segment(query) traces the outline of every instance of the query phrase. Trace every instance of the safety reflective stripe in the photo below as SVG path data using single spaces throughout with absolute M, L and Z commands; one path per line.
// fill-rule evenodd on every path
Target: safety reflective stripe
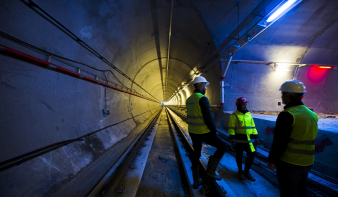
M 188 122 L 188 125 L 197 126 L 204 126 L 205 125 L 204 121 L 203 123 L 198 123 Z
M 188 115 L 187 118 L 194 119 L 203 119 L 203 116 L 194 116 Z
M 237 126 L 234 128 L 239 129 L 255 129 L 257 127 L 237 127 Z
M 299 141 L 301 140 L 290 139 L 290 141 L 288 142 L 299 145 L 301 144 L 306 145 L 315 145 L 315 140 L 307 140 Z
M 296 149 L 288 147 L 287 148 L 286 150 L 288 151 L 288 152 L 300 154 L 309 155 L 314 155 L 315 151 L 316 150 L 306 150 Z
M 237 127 L 228 127 L 228 129 L 235 129 Z

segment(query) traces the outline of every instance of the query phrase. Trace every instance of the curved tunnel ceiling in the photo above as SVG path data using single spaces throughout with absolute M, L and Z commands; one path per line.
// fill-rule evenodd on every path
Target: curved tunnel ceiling
M 56 2 L 35 1 L 38 5 L 59 20 L 61 24 L 66 24 L 69 29 L 84 40 L 90 46 L 95 46 L 96 50 L 103 51 L 103 56 L 160 101 L 167 101 L 178 88 L 192 79 L 192 70 L 197 71 L 197 67 L 203 64 L 223 41 L 250 13 L 263 0 L 236 0 L 214 1 L 185 0 L 173 1 L 171 37 L 169 55 L 168 74 L 166 72 L 171 5 L 171 1 L 162 1 L 151 0 L 147 1 L 108 1 L 96 2 L 90 1 Z M 337 29 L 338 16 L 336 10 L 338 2 L 331 0 L 326 1 L 304 0 L 289 13 L 284 16 L 240 50 L 235 54 L 234 58 L 246 60 L 277 61 L 289 62 L 338 64 L 338 60 L 334 57 L 337 52 L 334 45 L 327 43 L 327 39 L 320 43 L 316 43 L 327 31 L 335 41 L 337 39 L 332 29 Z M 148 95 L 144 91 L 119 74 L 115 74 L 124 85 L 134 89 L 141 94 Z M 311 54 L 321 51 L 326 58 L 312 57 Z M 220 73 L 212 71 L 211 75 L 219 77 Z M 95 63 L 92 59 L 89 63 Z

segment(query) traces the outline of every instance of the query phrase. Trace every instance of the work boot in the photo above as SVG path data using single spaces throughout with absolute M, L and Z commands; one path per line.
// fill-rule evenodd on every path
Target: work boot
M 238 171 L 238 178 L 241 180 L 245 180 L 245 177 L 243 171 Z
M 211 178 L 217 180 L 222 180 L 222 177 L 218 175 L 216 175 L 215 171 L 216 171 L 218 164 L 221 159 L 222 158 L 218 158 L 211 156 L 210 156 L 207 168 L 207 170 L 206 174 Z
M 197 168 L 192 168 L 193 178 L 194 182 L 193 185 L 193 189 L 197 189 L 199 186 L 203 184 L 203 180 L 199 178 L 199 167 L 195 167 Z
M 247 179 L 251 181 L 255 181 L 256 180 L 249 172 L 245 172 L 244 170 L 244 175 Z

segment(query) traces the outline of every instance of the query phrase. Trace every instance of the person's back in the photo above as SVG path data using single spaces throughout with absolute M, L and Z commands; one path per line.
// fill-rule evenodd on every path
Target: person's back
M 217 149 L 213 156 L 210 156 L 206 173 L 210 178 L 218 180 L 223 179 L 215 173 L 215 171 L 219 162 L 224 154 L 226 150 L 226 144 L 216 135 L 217 131 L 215 126 L 212 121 L 212 117 L 208 98 L 204 95 L 207 88 L 205 86 L 209 84 L 204 77 L 200 76 L 194 79 L 193 83 L 195 90 L 193 94 L 186 100 L 186 104 L 188 124 L 188 131 L 193 143 L 194 152 L 193 152 L 191 161 L 192 165 L 191 169 L 192 169 L 194 181 L 193 188 L 196 189 L 202 184 L 202 180 L 199 177 L 199 159 L 201 155 L 202 146 L 202 142 L 209 144 L 217 148 Z
M 274 132 L 274 137 L 268 158 L 268 167 L 273 170 L 277 169 L 277 175 L 281 197 L 308 196 L 307 191 L 307 178 L 314 162 L 315 144 L 315 140 L 318 133 L 318 116 L 303 104 L 302 99 L 306 91 L 303 83 L 297 80 L 289 80 L 284 82 L 279 90 L 282 92 L 282 101 L 285 105 L 284 110 L 278 115 Z
M 187 116 L 188 122 L 188 129 L 189 133 L 200 134 L 206 133 L 210 132 L 210 130 L 204 122 L 203 117 L 203 116 L 199 103 L 200 99 L 205 96 L 203 94 L 198 92 L 194 92 L 186 101 Z
M 304 105 L 300 105 L 287 108 L 282 112 L 287 112 L 291 114 L 294 120 L 289 142 L 287 146 L 286 150 L 280 158 L 282 160 L 289 163 L 301 166 L 308 166 L 314 163 L 315 139 L 318 133 L 318 128 L 317 121 L 318 123 L 318 118 L 317 114 L 313 112 Z

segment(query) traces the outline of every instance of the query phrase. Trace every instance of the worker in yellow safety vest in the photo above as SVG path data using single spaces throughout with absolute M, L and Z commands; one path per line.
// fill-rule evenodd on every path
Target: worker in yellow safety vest
M 315 140 L 318 133 L 318 115 L 312 111 L 303 104 L 302 99 L 306 89 L 303 83 L 297 80 L 289 80 L 284 82 L 279 90 L 282 94 L 282 101 L 285 105 L 284 110 L 278 115 L 274 132 L 274 137 L 272 146 L 268 158 L 268 167 L 273 170 L 276 169 L 280 192 L 281 197 L 308 196 L 307 189 L 307 180 L 308 174 L 314 162 L 315 146 Z
M 256 144 L 259 144 L 258 133 L 255 127 L 255 124 L 250 112 L 247 109 L 247 102 L 246 98 L 241 97 L 236 100 L 237 109 L 230 117 L 228 128 L 229 137 L 231 142 L 232 148 L 236 150 L 236 161 L 238 169 L 238 176 L 241 180 L 245 180 L 245 177 L 252 181 L 256 181 L 249 171 L 253 163 L 255 154 L 255 148 L 253 142 L 255 141 Z M 243 172 L 242 168 L 242 156 L 244 151 L 246 152 L 247 158 L 245 162 L 245 167 Z
M 206 86 L 210 83 L 203 77 L 198 75 L 193 81 L 193 85 L 195 89 L 193 94 L 186 100 L 186 104 L 188 124 L 188 128 L 189 134 L 192 140 L 194 151 L 192 155 L 192 167 L 193 177 L 194 181 L 193 188 L 196 189 L 202 184 L 202 180 L 199 177 L 199 159 L 201 155 L 202 142 L 209 144 L 217 148 L 217 149 L 213 156 L 210 156 L 208 164 L 206 173 L 210 178 L 218 180 L 223 179 L 215 173 L 217 167 L 226 150 L 226 144 L 220 138 L 217 133 L 216 128 L 212 120 L 212 115 L 211 113 L 209 101 L 205 94 L 207 88 Z

